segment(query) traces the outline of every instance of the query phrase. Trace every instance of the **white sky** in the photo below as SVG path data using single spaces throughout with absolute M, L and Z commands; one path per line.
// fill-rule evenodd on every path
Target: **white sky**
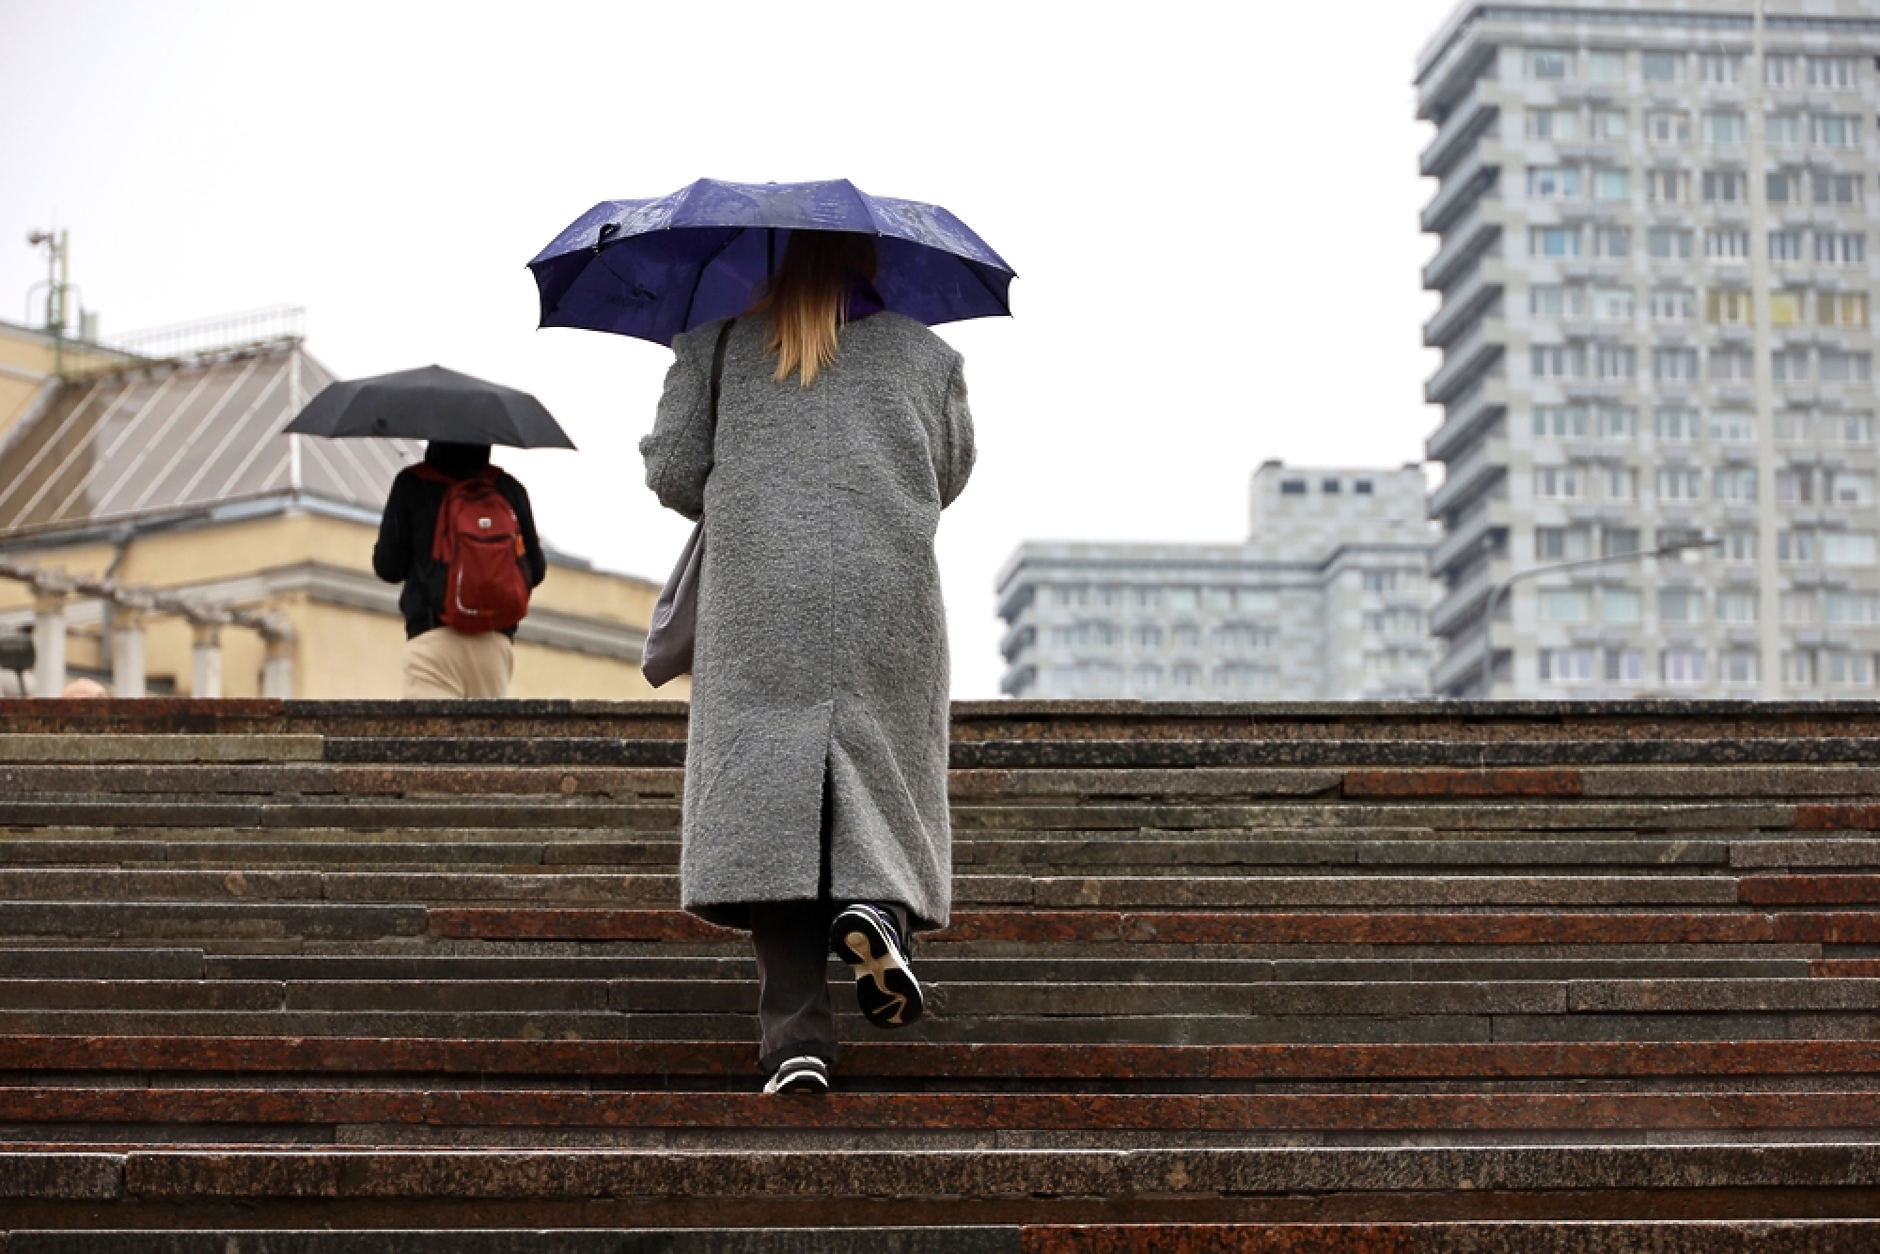
M 1413 120 L 1412 61 L 1453 0 L 1347 0 L 1343 3 L 990 4 L 558 4 L 0 0 L 0 317 L 20 321 L 44 261 L 25 233 L 54 225 L 72 231 L 73 278 L 110 335 L 281 303 L 308 307 L 309 351 L 344 378 L 438 363 L 535 392 L 583 450 L 500 454 L 530 488 L 544 537 L 606 567 L 662 580 L 688 529 L 643 489 L 636 442 L 649 425 L 670 351 L 641 341 L 565 329 L 538 331 L 529 257 L 599 199 L 662 195 L 702 176 L 754 181 L 848 177 L 870 192 L 936 201 L 955 211 L 1015 267 L 1014 317 L 940 328 L 965 353 L 981 452 L 974 481 L 943 522 L 940 553 L 951 618 L 955 696 L 995 696 L 1001 670 L 991 584 L 1024 539 L 1235 541 L 1245 537 L 1248 477 L 1261 462 L 1391 466 L 1418 459 L 1440 416 L 1420 396 L 1438 354 L 1420 347 L 1420 326 L 1434 306 L 1417 274 L 1435 246 L 1415 221 L 1432 188 L 1415 170 L 1430 128 Z

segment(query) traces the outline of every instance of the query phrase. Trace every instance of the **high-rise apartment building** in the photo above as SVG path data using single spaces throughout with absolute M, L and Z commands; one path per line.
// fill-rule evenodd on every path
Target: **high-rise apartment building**
M 1167 700 L 1315 700 L 1427 696 L 1433 645 L 1428 635 L 1430 526 L 1423 471 L 1415 465 L 1393 470 L 1297 469 L 1269 461 L 1253 477 L 1250 539 L 1244 544 L 1026 543 L 1010 558 L 998 580 L 999 613 L 1009 627 L 1001 646 L 1008 665 L 1002 688 L 1009 695 L 1034 698 L 1133 698 Z
M 1469 2 L 1458 7 L 1419 58 L 1419 116 L 1437 124 L 1421 169 L 1441 182 L 1421 221 L 1441 242 L 1423 277 L 1443 298 L 1424 335 L 1445 355 L 1426 392 L 1446 413 L 1427 450 L 1448 469 L 1430 508 L 1446 527 L 1431 564 L 1444 589 L 1431 624 L 1447 647 L 1433 674 L 1435 691 L 1448 696 L 1833 696 L 1880 690 L 1880 534 L 1872 321 L 1880 259 L 1880 8 L 1871 0 L 1659 0 L 1648 4 Z M 1648 550 L 1695 535 L 1719 542 L 1691 560 L 1648 559 L 1538 573 L 1537 566 Z

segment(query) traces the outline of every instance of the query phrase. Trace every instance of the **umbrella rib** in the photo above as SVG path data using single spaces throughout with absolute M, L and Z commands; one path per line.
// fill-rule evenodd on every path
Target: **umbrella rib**
M 731 235 L 700 265 L 697 276 L 688 293 L 687 305 L 680 323 L 681 333 L 689 329 L 699 287 L 702 283 L 705 273 L 744 233 L 747 228 L 739 228 Z

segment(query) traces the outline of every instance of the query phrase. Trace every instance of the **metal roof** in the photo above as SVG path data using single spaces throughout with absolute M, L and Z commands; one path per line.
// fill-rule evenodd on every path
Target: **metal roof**
M 282 429 L 333 376 L 295 340 L 212 358 L 163 362 L 87 380 L 67 382 L 37 417 L 0 439 L 0 536 L 132 521 L 276 495 L 310 495 L 379 512 L 398 469 L 422 458 L 423 442 L 404 440 L 326 440 L 280 434 Z

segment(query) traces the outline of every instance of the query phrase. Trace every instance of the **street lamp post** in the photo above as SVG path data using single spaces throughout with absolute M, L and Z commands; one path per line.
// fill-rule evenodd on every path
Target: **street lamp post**
M 1653 549 L 1549 564 L 1515 572 L 1495 585 L 1491 590 L 1485 607 L 1483 626 L 1483 657 L 1480 669 L 1480 676 L 1484 699 L 1492 698 L 1492 686 L 1494 651 L 1492 645 L 1492 626 L 1499 601 L 1512 585 L 1521 580 L 1549 573 L 1589 567 L 1639 561 L 1649 558 L 1672 556 L 1688 551 L 1721 546 L 1721 538 L 1676 541 Z

